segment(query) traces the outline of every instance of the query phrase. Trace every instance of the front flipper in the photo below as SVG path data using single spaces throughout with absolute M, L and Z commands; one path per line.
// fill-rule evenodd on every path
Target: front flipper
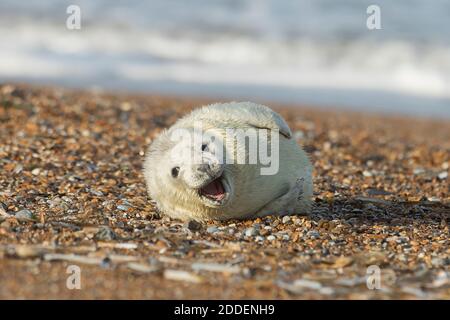
M 236 115 L 245 119 L 249 125 L 261 129 L 278 130 L 280 134 L 284 136 L 289 139 L 293 136 L 288 125 L 285 121 L 280 115 L 269 108 L 265 106 L 249 102 L 236 103 L 243 107 L 238 109 L 234 108 L 231 108 L 232 112 L 236 114 Z
M 297 203 L 304 199 L 304 178 L 298 178 L 295 183 L 291 188 L 287 187 L 285 192 L 282 195 L 268 203 L 255 214 L 255 217 L 260 217 L 271 214 L 280 215 L 287 215 L 295 213 L 297 207 Z
M 269 108 L 265 106 L 250 102 L 231 102 L 229 103 L 221 103 L 209 105 L 197 110 L 195 110 L 189 115 L 178 122 L 175 126 L 178 127 L 182 127 L 192 122 L 192 120 L 199 121 L 205 121 L 214 127 L 214 123 L 218 123 L 221 128 L 224 123 L 229 127 L 238 128 L 245 126 L 249 126 L 261 129 L 276 130 L 285 137 L 289 139 L 292 137 L 292 133 L 288 125 L 280 115 Z

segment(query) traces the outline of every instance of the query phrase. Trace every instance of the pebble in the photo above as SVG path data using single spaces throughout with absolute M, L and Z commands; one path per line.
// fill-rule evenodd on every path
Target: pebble
M 264 265 L 260 268 L 263 270 L 267 272 L 268 272 L 272 271 L 272 267 L 269 265 Z
M 138 246 L 138 244 L 134 243 L 110 243 L 107 242 L 103 243 L 97 243 L 98 248 L 99 247 L 108 248 L 122 249 L 133 250 L 137 248 Z
M 367 280 L 365 276 L 361 277 L 357 277 L 347 278 L 338 279 L 336 282 L 336 284 L 344 286 L 352 287 L 358 285 L 365 284 Z
M 95 240 L 106 241 L 110 241 L 116 239 L 117 239 L 117 234 L 110 228 L 106 226 L 102 226 L 99 230 L 95 235 L 94 238 Z
M 218 227 L 214 226 L 209 226 L 211 227 L 208 227 L 206 231 L 209 233 L 217 233 L 219 231 Z
M 90 191 L 93 195 L 101 197 L 102 196 L 104 196 L 103 192 L 93 189 L 90 190 Z
M 320 233 L 318 231 L 312 230 L 313 231 L 309 231 L 307 234 L 307 236 L 308 236 L 312 239 L 316 239 L 320 238 Z
M 32 170 L 31 173 L 36 176 L 40 174 L 41 170 L 38 168 L 36 168 Z
M 202 282 L 202 278 L 196 275 L 186 271 L 180 270 L 170 270 L 170 269 L 164 271 L 164 278 L 169 279 L 167 280 L 182 281 L 194 283 L 200 283 Z
M 49 253 L 44 255 L 44 260 L 47 261 L 64 261 L 76 263 L 95 265 L 99 265 L 103 262 L 103 258 L 99 257 L 91 257 L 79 255 L 71 254 L 67 254 Z
M 26 209 L 24 209 L 15 213 L 15 218 L 19 221 L 34 221 L 35 219 L 34 215 L 33 214 L 30 210 Z
M 324 287 L 319 289 L 319 292 L 324 295 L 333 295 L 335 292 L 336 291 L 332 288 L 328 287 Z
M 111 263 L 121 263 L 136 262 L 141 259 L 141 257 L 128 255 L 124 254 L 125 255 L 120 254 L 108 253 L 108 254 L 104 259 L 104 260 L 108 260 Z
M 246 278 L 250 278 L 254 277 L 256 273 L 256 269 L 252 268 L 249 268 L 247 267 L 242 270 L 242 275 Z
M 448 175 L 448 173 L 449 172 L 446 171 L 442 172 L 438 174 L 438 178 L 441 180 L 443 180 L 447 179 Z
M 282 219 L 282 223 L 285 224 L 291 221 L 291 217 L 289 216 L 284 216 Z
M 316 281 L 305 279 L 297 279 L 299 280 L 295 280 L 293 283 L 283 282 L 278 282 L 278 286 L 292 293 L 297 294 L 303 294 L 305 289 L 308 290 L 316 290 L 320 292 L 321 294 L 330 295 L 334 293 L 334 289 L 327 287 L 323 287 L 321 283 Z
M 190 220 L 187 224 L 187 228 L 192 231 L 197 231 L 201 230 L 202 226 L 203 225 L 199 222 L 194 220 Z
M 233 266 L 228 264 L 210 263 L 204 263 L 198 262 L 200 263 L 192 263 L 191 268 L 195 271 L 206 271 L 213 272 L 232 273 L 240 273 L 241 269 L 237 266 Z
M 441 287 L 450 283 L 450 275 L 447 275 L 447 272 L 443 271 L 439 271 L 432 283 L 429 286 L 433 288 L 437 288 Z
M 441 267 L 445 265 L 446 264 L 446 260 L 445 259 L 436 257 L 437 258 L 432 258 L 431 260 L 431 264 L 435 267 Z
M 19 258 L 31 258 L 40 257 L 51 250 L 50 249 L 42 246 L 36 245 L 15 245 L 15 246 L 11 248 L 9 254 Z
M 0 203 L 0 216 L 9 216 L 4 207 L 2 203 Z
M 105 257 L 100 264 L 100 267 L 106 269 L 112 268 L 111 267 L 112 262 L 111 259 L 109 257 Z
M 63 210 L 67 210 L 70 208 L 69 204 L 62 199 L 58 197 L 54 197 L 56 198 L 47 201 L 47 202 L 50 206 L 50 208 L 59 208 Z
M 127 267 L 132 270 L 135 271 L 143 273 L 151 273 L 156 272 L 160 270 L 160 267 L 156 265 L 151 265 L 140 263 L 135 262 L 131 262 L 127 264 Z
M 11 228 L 11 222 L 7 220 L 3 220 L 6 218 L 2 217 L 0 220 L 1 224 L 0 222 L 0 228 L 9 229 Z
M 331 143 L 327 141 L 327 143 L 326 141 L 323 145 L 323 149 L 326 151 L 330 151 L 330 150 L 332 146 L 332 145 Z
M 264 237 L 260 236 L 256 236 L 255 238 L 255 242 L 263 242 L 264 241 Z
M 258 230 L 256 228 L 252 227 L 248 228 L 244 231 L 245 236 L 250 237 L 257 236 L 258 234 Z
M 127 211 L 130 207 L 130 206 L 122 204 L 120 205 L 118 205 L 117 208 L 118 209 L 122 211 Z
M 402 287 L 400 290 L 405 293 L 411 294 L 415 296 L 423 299 L 427 297 L 427 293 L 422 290 L 418 288 L 412 287 L 408 286 L 410 287 Z
M 373 176 L 372 172 L 366 170 L 364 171 L 363 172 L 363 176 L 366 177 L 372 177 Z
M 382 189 L 371 188 L 367 190 L 367 194 L 370 196 L 380 196 L 391 195 L 392 193 L 387 191 L 383 189 Z
M 16 166 L 13 172 L 14 174 L 18 174 L 22 172 L 23 170 L 23 166 L 19 164 L 19 165 Z
M 305 136 L 304 132 L 300 130 L 298 130 L 294 132 L 294 137 L 296 140 L 300 140 L 304 138 Z
M 272 235 L 269 235 L 267 238 L 267 240 L 272 241 L 276 240 L 276 237 Z
M 315 290 L 322 288 L 322 286 L 320 282 L 304 279 L 297 279 L 299 280 L 295 280 L 293 284 L 296 287 L 300 287 L 310 289 L 317 289 Z
M 397 240 L 397 236 L 390 236 L 392 237 L 388 237 L 384 240 L 387 242 L 392 242 Z

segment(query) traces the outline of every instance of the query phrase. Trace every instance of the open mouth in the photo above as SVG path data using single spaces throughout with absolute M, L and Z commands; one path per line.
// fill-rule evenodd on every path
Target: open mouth
M 200 195 L 207 199 L 212 201 L 215 203 L 221 203 L 226 199 L 227 195 L 223 181 L 222 177 L 219 177 L 206 185 L 199 190 Z

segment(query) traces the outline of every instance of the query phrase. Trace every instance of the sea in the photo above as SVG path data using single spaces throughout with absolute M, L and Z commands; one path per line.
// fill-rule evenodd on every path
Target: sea
M 0 82 L 13 81 L 102 90 L 218 98 L 222 100 L 251 100 L 377 112 L 392 113 L 424 117 L 450 118 L 450 0 L 444 0 L 151 0 L 147 1 L 123 0 L 30 0 L 26 1 L 0 0 Z M 73 6 L 80 9 L 72 12 Z

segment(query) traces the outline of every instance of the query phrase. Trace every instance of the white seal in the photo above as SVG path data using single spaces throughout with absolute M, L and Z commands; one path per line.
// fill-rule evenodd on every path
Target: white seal
M 313 189 L 311 164 L 306 154 L 295 141 L 287 124 L 281 116 L 267 107 L 249 102 L 214 104 L 197 109 L 179 120 L 171 127 L 160 134 L 149 146 L 144 165 L 144 173 L 150 197 L 155 201 L 160 211 L 174 218 L 201 220 L 213 219 L 220 220 L 237 218 L 241 219 L 269 215 L 283 215 L 309 213 Z

